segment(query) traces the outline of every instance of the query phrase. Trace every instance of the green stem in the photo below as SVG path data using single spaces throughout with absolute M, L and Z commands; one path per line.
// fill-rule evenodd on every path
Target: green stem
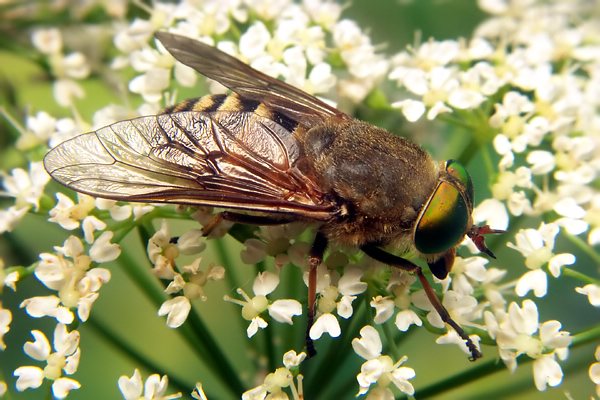
M 116 232 L 112 240 L 112 242 L 116 243 L 120 243 L 136 226 L 135 224 L 130 223 L 127 225 L 120 229 L 108 228 L 110 229 Z
M 437 119 L 446 123 L 447 123 L 460 127 L 464 128 L 465 130 L 472 131 L 475 129 L 474 125 L 468 122 L 466 122 L 462 119 L 454 116 L 451 114 L 440 114 Z
M 566 238 L 578 248 L 587 255 L 594 260 L 595 264 L 600 264 L 600 254 L 596 251 L 589 245 L 583 240 L 579 237 L 571 234 L 563 230 L 561 233 Z
M 100 321 L 100 319 L 92 315 L 88 320 L 85 325 L 94 331 L 98 335 L 108 343 L 117 349 L 121 353 L 126 355 L 138 365 L 142 365 L 148 372 L 155 373 L 162 375 L 167 375 L 169 379 L 169 384 L 182 393 L 188 393 L 195 384 L 187 382 L 181 378 L 177 377 L 175 373 L 167 371 L 160 365 L 154 362 L 149 358 L 145 356 L 127 343 L 127 341 L 120 337 L 113 331 L 108 328 L 108 325 Z
M 572 348 L 581 346 L 591 342 L 598 342 L 600 339 L 600 322 L 593 327 L 587 330 L 581 332 L 577 334 L 573 335 Z
M 598 280 L 580 272 L 567 267 L 563 267 L 562 270 L 562 274 L 576 279 L 584 283 L 594 284 L 598 285 L 600 283 Z
M 20 135 L 24 135 L 26 131 L 25 127 L 16 120 L 8 111 L 4 106 L 0 106 L 0 115 L 4 117 L 7 121 Z
M 223 242 L 223 239 L 216 239 L 211 241 L 213 247 L 216 252 L 219 259 L 220 264 L 226 268 L 226 272 L 225 276 L 231 289 L 235 290 L 240 287 L 235 266 L 227 250 L 226 246 Z
M 390 321 L 388 321 L 381 325 L 383 331 L 386 338 L 386 343 L 388 347 L 394 361 L 400 359 L 401 355 L 398 344 L 395 339 L 395 332 L 399 332 L 397 329 L 393 330 Z
M 458 158 L 459 160 L 463 165 L 467 165 L 471 159 L 472 158 L 473 158 L 481 146 L 482 146 L 477 140 L 473 139 L 474 140 L 471 140 L 463 151 Z
M 492 181 L 491 177 L 492 177 L 497 173 L 495 164 L 492 161 L 492 159 L 489 150 L 487 146 L 481 146 L 480 148 L 480 152 L 482 155 L 483 160 L 487 173 L 488 178 L 489 176 L 488 182 L 491 183 Z
M 279 363 L 277 362 L 276 349 L 276 345 L 274 339 L 274 321 L 270 321 L 270 322 L 264 330 L 264 343 L 267 355 L 268 365 L 268 370 L 273 371 L 277 368 Z

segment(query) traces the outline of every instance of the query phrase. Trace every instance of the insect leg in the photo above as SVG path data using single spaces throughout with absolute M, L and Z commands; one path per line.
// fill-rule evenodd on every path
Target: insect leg
M 308 356 L 309 358 L 317 354 L 312 340 L 310 337 L 310 330 L 314 321 L 316 297 L 317 268 L 321 263 L 328 243 L 327 239 L 322 232 L 318 231 L 316 235 L 309 254 L 309 267 L 308 290 L 308 303 L 307 318 L 306 341 L 306 345 Z
M 272 216 L 252 215 L 228 211 L 224 211 L 214 216 L 202 229 L 204 236 L 208 236 L 218 224 L 224 220 L 239 223 L 253 225 L 276 225 L 289 223 L 298 220 L 293 218 L 285 216 L 278 217 Z
M 417 265 L 408 260 L 389 253 L 373 245 L 366 245 L 361 247 L 361 250 L 370 257 L 376 260 L 394 267 L 413 273 L 417 275 L 422 285 L 429 300 L 440 316 L 443 321 L 452 327 L 465 342 L 471 354 L 470 360 L 473 361 L 483 356 L 466 333 L 451 317 L 447 310 L 442 304 L 424 275 L 421 268 Z

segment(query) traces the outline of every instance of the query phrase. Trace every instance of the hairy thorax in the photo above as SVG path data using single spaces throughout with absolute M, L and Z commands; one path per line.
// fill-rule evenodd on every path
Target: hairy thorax
M 368 243 L 373 243 L 382 245 L 400 241 L 411 233 L 419 211 L 434 190 L 438 175 L 437 167 L 428 154 L 419 147 L 405 139 L 373 126 L 356 120 L 339 123 L 332 122 L 315 127 L 303 133 L 302 137 L 298 138 L 305 156 L 298 167 L 317 180 L 318 186 L 328 195 L 333 197 L 340 206 L 339 216 L 326 223 L 321 229 L 330 239 L 345 245 L 358 246 Z

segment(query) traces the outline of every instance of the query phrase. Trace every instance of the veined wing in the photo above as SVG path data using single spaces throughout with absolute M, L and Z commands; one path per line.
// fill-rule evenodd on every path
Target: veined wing
M 142 117 L 119 122 L 69 140 L 52 149 L 44 159 L 45 168 L 53 178 L 73 190 L 99 197 L 118 200 L 203 205 L 274 214 L 292 214 L 305 219 L 325 220 L 330 218 L 336 208 L 312 183 L 308 177 L 302 175 L 294 166 L 300 155 L 298 146 L 291 133 L 273 121 L 250 112 L 217 112 L 209 113 L 188 111 Z
M 313 96 L 284 82 L 259 72 L 241 61 L 213 47 L 193 39 L 183 36 L 165 32 L 158 32 L 154 35 L 178 61 L 194 69 L 207 77 L 217 81 L 237 93 L 243 98 L 259 101 L 265 104 L 275 111 L 279 112 L 309 127 L 333 117 L 346 119 L 350 117 L 346 114 L 327 104 Z

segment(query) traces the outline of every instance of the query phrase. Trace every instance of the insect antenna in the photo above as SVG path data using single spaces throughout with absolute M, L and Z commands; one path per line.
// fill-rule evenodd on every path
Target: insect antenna
M 473 224 L 467 233 L 469 237 L 480 251 L 495 259 L 496 258 L 490 249 L 486 246 L 485 241 L 485 237 L 482 235 L 493 234 L 501 234 L 507 232 L 504 230 L 493 229 L 489 227 L 489 225 L 478 226 Z

